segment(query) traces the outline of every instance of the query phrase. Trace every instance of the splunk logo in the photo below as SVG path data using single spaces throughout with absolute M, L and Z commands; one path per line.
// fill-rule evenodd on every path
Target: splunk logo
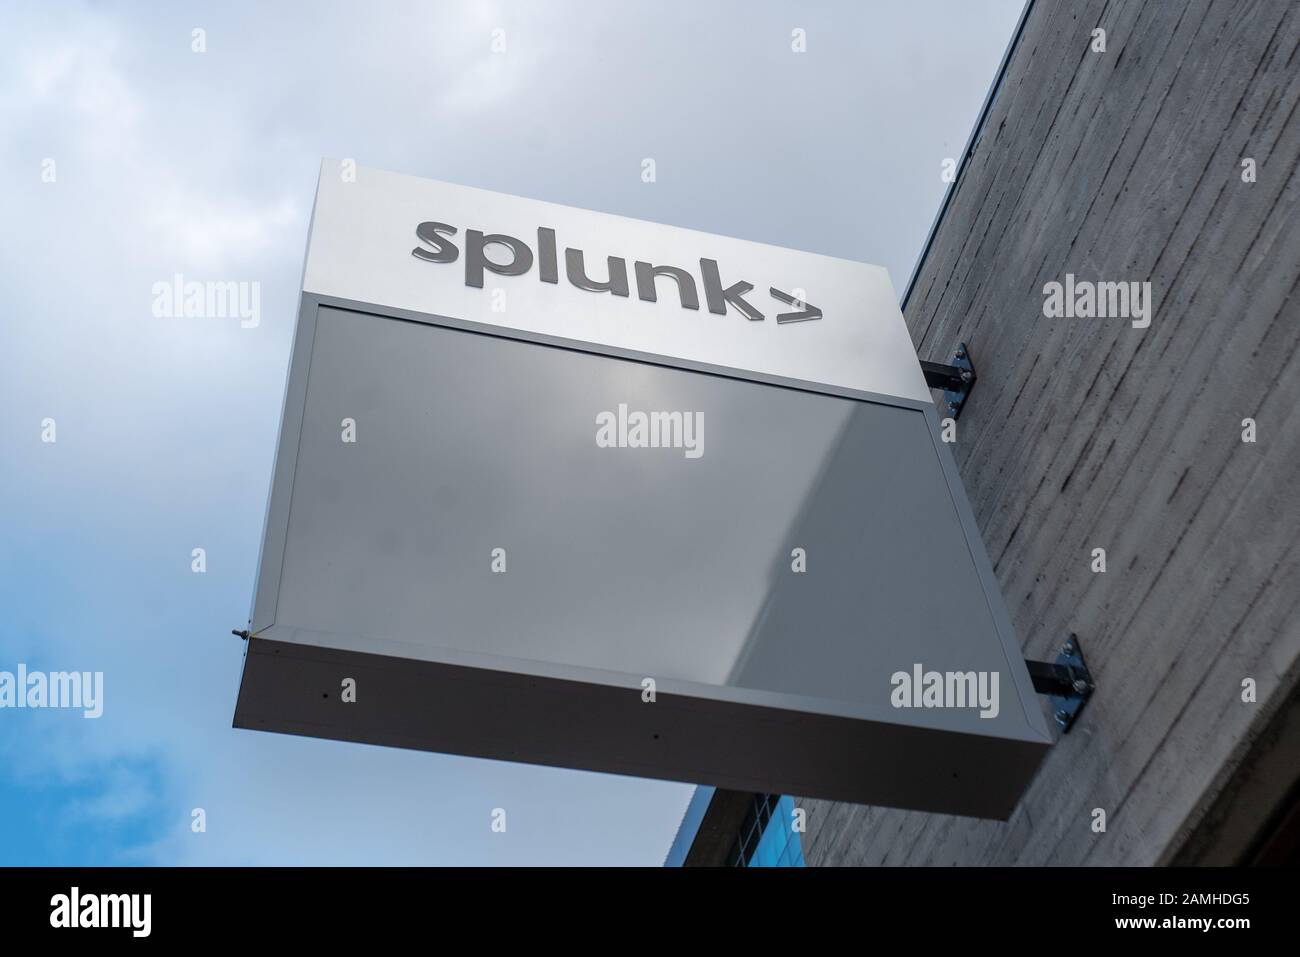
M 523 240 L 504 234 L 490 234 L 470 229 L 465 230 L 464 283 L 473 288 L 483 288 L 485 272 L 503 276 L 526 275 L 536 262 L 541 283 L 559 284 L 558 245 L 554 228 L 537 228 L 537 255 Z M 718 261 L 701 257 L 699 267 L 707 310 L 718 315 L 726 315 L 728 304 L 752 322 L 765 320 L 764 314 L 746 297 L 755 287 L 743 279 L 723 287 Z M 565 275 L 572 286 L 585 291 L 628 298 L 630 294 L 629 275 L 625 258 L 606 256 L 606 279 L 593 279 L 588 275 L 584 250 L 568 247 L 564 249 Z M 657 283 L 662 277 L 674 281 L 681 308 L 699 310 L 699 293 L 693 272 L 674 265 L 655 265 L 638 259 L 632 266 L 639 300 L 657 303 Z M 462 250 L 450 239 L 459 232 L 456 226 L 430 221 L 419 223 L 415 233 L 424 245 L 412 248 L 413 257 L 431 263 L 449 264 L 457 261 Z M 778 324 L 822 319 L 822 310 L 804 301 L 800 289 L 793 295 L 769 286 L 770 297 L 795 309 L 775 315 Z M 500 263 L 486 256 L 489 245 L 508 251 L 509 261 Z
M 915 663 L 911 672 L 899 671 L 891 676 L 891 703 L 894 708 L 980 708 L 980 718 L 993 719 L 999 714 L 999 672 L 950 672 L 924 671 L 921 663 Z
M 657 412 L 629 411 L 626 403 L 619 403 L 617 412 L 603 411 L 596 415 L 596 445 L 601 448 L 681 448 L 688 459 L 697 459 L 704 454 L 702 412 Z

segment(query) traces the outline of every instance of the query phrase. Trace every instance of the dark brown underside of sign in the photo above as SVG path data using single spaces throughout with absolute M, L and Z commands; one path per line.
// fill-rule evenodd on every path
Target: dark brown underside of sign
M 1006 820 L 1046 752 L 1048 745 L 801 712 L 715 699 L 659 693 L 654 704 L 642 701 L 641 690 L 250 638 L 233 727 L 552 766 L 674 780 L 740 790 L 770 792 Z M 342 701 L 343 679 L 356 680 L 356 702 Z

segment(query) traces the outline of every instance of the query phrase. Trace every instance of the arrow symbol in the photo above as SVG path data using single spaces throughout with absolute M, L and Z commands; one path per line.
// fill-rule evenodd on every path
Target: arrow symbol
M 806 310 L 802 312 L 792 312 L 779 314 L 775 317 L 778 324 L 822 319 L 822 312 L 819 308 L 795 298 L 771 286 L 768 291 L 772 297 L 785 303 Z

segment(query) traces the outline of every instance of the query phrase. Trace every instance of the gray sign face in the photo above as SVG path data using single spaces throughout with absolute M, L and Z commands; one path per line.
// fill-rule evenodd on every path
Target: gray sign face
M 929 402 L 910 394 L 920 373 L 912 349 L 886 356 L 903 368 L 854 368 L 826 350 L 872 342 L 897 345 L 898 307 L 870 317 L 847 307 L 870 268 L 791 252 L 792 262 L 753 244 L 488 194 L 508 224 L 474 218 L 480 192 L 364 170 L 337 203 L 334 164 L 325 164 L 314 223 L 236 726 L 753 789 L 989 816 L 1008 815 L 1050 740 Z M 588 217 L 615 221 L 601 235 L 627 268 L 626 297 L 617 296 L 619 265 L 601 260 L 605 291 L 563 280 L 564 235 L 583 236 Z M 319 254 L 338 262 L 350 233 L 356 256 L 402 277 L 384 293 L 372 277 L 331 275 L 331 293 L 312 289 Z M 455 222 L 456 261 L 419 224 Z M 667 263 L 679 270 L 649 299 L 636 279 Z M 720 314 L 689 309 L 688 279 L 698 284 L 700 305 L 731 287 Z M 721 366 L 719 327 L 754 369 Z M 811 282 L 818 290 L 775 287 L 762 269 Z M 702 259 L 730 266 L 738 278 L 715 286 Z M 484 254 L 490 229 L 519 243 Z M 664 233 L 683 235 L 677 259 L 663 257 Z M 579 340 L 591 310 L 603 325 L 600 336 Z M 780 313 L 815 311 L 815 316 L 778 329 Z M 349 222 L 349 209 L 401 210 Z M 372 300 L 334 295 L 350 281 Z M 430 308 L 442 298 L 460 307 L 457 317 Z M 820 368 L 825 382 L 790 376 Z M 689 323 L 711 326 L 693 340 Z M 751 290 L 781 291 L 763 302 Z M 541 228 L 559 236 L 552 251 Z

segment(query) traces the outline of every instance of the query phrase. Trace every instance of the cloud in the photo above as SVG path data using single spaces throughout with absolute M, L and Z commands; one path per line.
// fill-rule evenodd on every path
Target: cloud
M 189 262 L 203 263 L 208 269 L 221 276 L 228 275 L 232 260 L 248 262 L 270 254 L 282 254 L 292 241 L 293 231 L 305 221 L 303 206 L 284 195 L 271 203 L 237 203 L 233 209 L 230 197 L 186 189 L 174 183 L 163 188 L 152 190 L 144 201 L 147 205 L 142 220 L 159 246 L 173 251 Z
M 0 665 L 39 655 L 50 669 L 103 669 L 107 711 L 97 722 L 30 714 L 21 731 L 0 715 L 0 812 L 8 791 L 22 796 L 10 820 L 32 821 L 30 853 L 75 863 L 154 862 L 660 863 L 688 798 L 686 786 L 231 730 L 243 646 L 227 632 L 247 619 L 313 190 L 321 156 L 352 156 L 362 163 L 884 263 L 905 274 L 938 204 L 941 142 L 963 142 L 1020 6 L 1017 0 L 927 8 L 800 10 L 811 51 L 800 61 L 788 52 L 789 8 L 775 5 L 386 3 L 373 9 L 347 4 L 10 5 L 0 37 L 0 271 L 5 349 L 0 351 L 0 457 L 0 559 Z M 202 280 L 260 280 L 263 321 L 256 330 L 221 321 L 160 320 L 150 315 L 150 287 L 179 273 Z M 896 68 L 926 45 L 943 76 Z M 492 835 L 486 814 L 497 805 L 511 810 L 509 835 Z M 638 176 L 643 156 L 659 159 L 659 183 L 649 188 Z M 192 575 L 188 555 L 197 544 L 208 550 L 209 573 Z M 60 442 L 41 445 L 38 423 L 56 416 Z M 208 810 L 208 833 L 189 831 L 191 808 Z M 207 29 L 207 53 L 190 52 L 190 29 Z M 42 183 L 40 162 L 56 159 L 57 183 Z M 492 29 L 504 28 L 507 53 L 492 53 Z

